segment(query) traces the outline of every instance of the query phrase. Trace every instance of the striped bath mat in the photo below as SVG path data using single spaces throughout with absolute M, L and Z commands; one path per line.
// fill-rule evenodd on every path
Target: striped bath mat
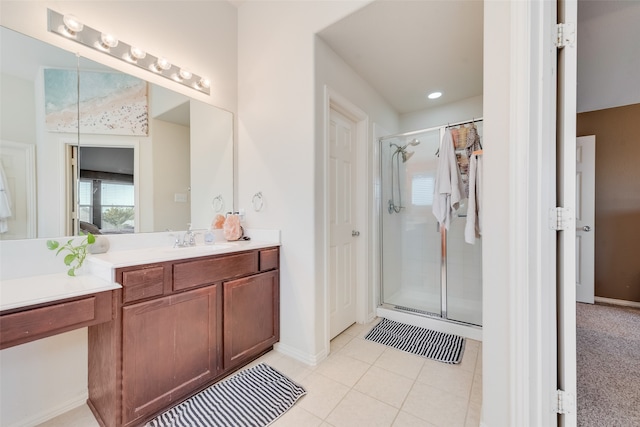
M 435 331 L 415 326 L 403 324 L 384 318 L 364 337 L 366 339 L 438 361 L 451 364 L 461 363 L 465 342 L 464 338 L 454 335 Z
M 231 377 L 213 385 L 157 417 L 145 425 L 145 427 L 260 427 L 267 426 L 277 419 L 293 406 L 298 399 L 306 393 L 305 389 L 266 364 L 260 364 L 254 367 L 241 371 Z

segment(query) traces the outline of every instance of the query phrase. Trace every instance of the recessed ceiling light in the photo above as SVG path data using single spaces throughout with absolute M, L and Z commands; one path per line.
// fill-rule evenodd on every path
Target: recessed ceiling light
M 428 95 L 429 100 L 430 99 L 436 99 L 442 96 L 442 92 L 433 92 Z

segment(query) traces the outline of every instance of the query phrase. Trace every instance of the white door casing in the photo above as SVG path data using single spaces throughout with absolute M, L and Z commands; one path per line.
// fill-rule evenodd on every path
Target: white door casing
M 575 400 L 577 387 L 576 366 L 576 236 L 575 217 L 576 209 L 576 150 L 577 46 L 575 28 L 577 21 L 577 0 L 558 0 L 558 23 L 569 24 L 563 36 L 564 47 L 558 49 L 557 69 L 558 73 L 557 106 L 557 152 L 558 156 L 557 187 L 557 205 L 568 209 L 571 214 L 568 226 L 558 233 L 558 280 L 557 284 L 558 356 L 557 387 L 564 392 L 563 408 L 559 407 L 559 425 L 566 427 L 573 427 L 577 425 Z
M 336 336 L 356 321 L 356 288 L 357 274 L 356 269 L 357 247 L 354 241 L 357 237 L 355 214 L 356 210 L 355 197 L 355 186 L 357 173 L 355 157 L 357 132 L 355 121 L 331 107 L 330 112 L 328 135 L 329 151 L 329 165 L 328 169 L 329 179 L 329 281 L 330 340 Z
M 576 213 L 576 301 L 594 304 L 594 271 L 595 249 L 595 232 L 594 228 L 595 220 L 595 135 L 576 138 Z
M 0 240 L 32 238 L 36 238 L 36 221 L 37 217 L 36 206 L 36 183 L 35 160 L 35 146 L 31 144 L 9 141 L 0 141 L 0 158 L 6 177 L 10 195 L 12 216 L 8 220 L 8 230 L 0 235 Z

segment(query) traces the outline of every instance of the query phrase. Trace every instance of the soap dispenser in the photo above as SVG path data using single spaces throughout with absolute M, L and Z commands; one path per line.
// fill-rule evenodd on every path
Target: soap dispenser
M 215 243 L 215 236 L 214 232 L 210 229 L 206 231 L 204 235 L 204 241 L 205 245 L 211 245 Z

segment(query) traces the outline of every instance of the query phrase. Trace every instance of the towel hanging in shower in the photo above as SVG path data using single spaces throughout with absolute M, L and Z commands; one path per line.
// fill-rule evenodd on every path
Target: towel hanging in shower
M 469 194 L 467 214 L 465 229 L 465 243 L 474 244 L 476 239 L 481 237 L 482 229 L 482 154 L 477 155 L 475 153 L 470 157 L 469 180 Z
M 465 198 L 464 188 L 455 155 L 452 135 L 450 130 L 446 128 L 442 140 L 435 181 L 432 211 L 439 223 L 449 230 L 452 215 L 459 207 L 460 201 Z

